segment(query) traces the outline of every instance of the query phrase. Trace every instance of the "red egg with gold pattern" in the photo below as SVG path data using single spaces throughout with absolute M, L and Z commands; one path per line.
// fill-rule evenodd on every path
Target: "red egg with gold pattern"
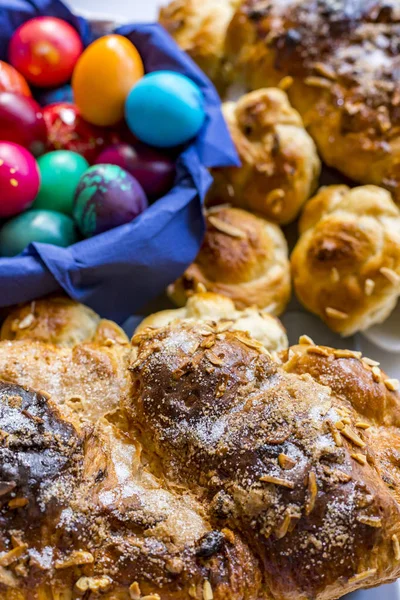
M 0 92 L 6 91 L 7 92 L 17 93 L 28 97 L 32 97 L 31 91 L 27 82 L 23 76 L 13 67 L 7 63 L 0 60 Z
M 49 87 L 61 85 L 70 80 L 76 63 L 83 50 L 83 44 L 77 31 L 67 22 L 54 17 L 36 17 L 25 22 L 14 32 L 9 45 L 9 61 L 29 82 L 39 87 Z
M 33 202 L 39 190 L 40 184 L 40 176 L 38 166 L 32 154 L 20 145 L 9 142 L 0 141 L 0 217 L 9 217 L 17 214 L 28 208 Z
M 76 105 L 68 103 L 56 103 L 43 108 L 43 114 L 47 129 L 48 143 L 49 150 L 69 150 L 80 154 L 85 157 L 88 162 L 92 164 L 103 149 L 112 144 L 119 143 L 121 138 L 119 132 L 111 129 L 92 125 L 83 119 Z

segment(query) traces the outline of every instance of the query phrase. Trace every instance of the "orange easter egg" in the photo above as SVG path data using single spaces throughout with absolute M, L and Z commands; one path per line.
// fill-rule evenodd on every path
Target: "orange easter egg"
M 133 86 L 144 74 L 144 67 L 140 56 L 134 45 L 126 38 L 120 35 L 112 34 L 100 38 L 91 44 L 83 53 L 77 63 L 73 74 L 72 83 L 75 101 L 84 119 L 93 124 L 100 126 L 108 126 L 117 124 L 124 116 L 124 105 L 128 94 Z

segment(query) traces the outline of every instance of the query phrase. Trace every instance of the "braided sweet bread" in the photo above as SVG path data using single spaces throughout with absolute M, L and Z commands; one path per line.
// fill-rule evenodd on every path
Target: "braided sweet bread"
M 373 362 L 356 353 L 316 346 L 305 336 L 300 345 L 282 352 L 280 362 L 273 361 L 263 346 L 243 332 L 222 331 L 218 323 L 185 321 L 157 329 L 144 329 L 133 338 L 132 348 L 119 336 L 100 343 L 82 340 L 74 346 L 59 346 L 43 300 L 37 313 L 30 307 L 35 322 L 26 327 L 24 339 L 0 341 L 0 352 L 11 352 L 12 372 L 0 366 L 0 557 L 0 593 L 2 600 L 74 600 L 79 598 L 113 600 L 287 600 L 299 599 L 334 600 L 351 591 L 392 581 L 400 575 L 400 474 L 397 448 L 400 442 L 400 399 L 397 382 L 386 378 Z M 86 419 L 86 409 L 94 401 L 91 391 L 117 381 L 116 375 L 95 367 L 110 359 L 108 349 L 114 347 L 116 359 L 126 376 L 126 388 L 114 388 L 114 403 L 110 411 Z M 59 350 L 72 353 L 88 347 L 97 352 L 82 363 L 82 402 L 80 408 L 69 412 L 63 399 L 71 393 L 67 370 L 59 368 Z M 76 304 L 71 306 L 71 333 L 94 315 Z M 65 306 L 60 309 L 60 342 L 64 343 L 68 325 Z M 53 342 L 35 338 L 47 326 Z M 57 320 L 57 305 L 50 301 L 48 314 Z M 36 370 L 35 391 L 26 387 Z M 52 384 L 52 398 L 45 388 Z
M 209 74 L 217 78 L 217 83 L 221 90 L 229 83 L 241 78 L 249 89 L 256 89 L 277 85 L 283 80 L 292 105 L 298 110 L 325 163 L 336 168 L 355 181 L 383 186 L 400 202 L 400 171 L 399 167 L 400 147 L 400 56 L 398 44 L 400 33 L 400 6 L 398 0 L 241 0 L 235 13 L 228 0 L 218 2 L 225 5 L 225 15 L 232 15 L 230 22 L 220 22 L 219 62 L 224 67 Z M 191 39 L 197 38 L 195 57 L 209 49 L 207 41 L 203 36 L 206 5 L 203 0 L 179 3 L 190 6 Z M 189 14 L 182 5 L 178 18 L 172 14 L 168 20 L 160 20 L 190 53 L 192 49 L 185 35 L 189 27 Z M 211 2 L 208 7 L 210 20 L 213 10 Z M 205 60 L 202 66 L 208 68 Z
M 373 186 L 364 186 L 351 189 L 343 185 L 323 188 L 306 206 L 300 221 L 300 237 L 291 256 L 291 260 L 294 288 L 299 299 L 310 311 L 320 316 L 333 330 L 347 336 L 385 320 L 395 307 L 400 294 L 400 211 L 386 190 Z

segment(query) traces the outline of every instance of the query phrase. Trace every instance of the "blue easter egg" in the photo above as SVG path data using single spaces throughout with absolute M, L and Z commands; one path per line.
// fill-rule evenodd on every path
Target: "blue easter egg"
M 147 74 L 137 82 L 128 95 L 125 106 L 125 116 L 129 127 L 133 134 L 142 141 L 150 145 L 158 147 L 173 147 L 185 143 L 197 135 L 205 120 L 204 101 L 202 93 L 198 86 L 185 76 L 171 71 L 158 71 Z

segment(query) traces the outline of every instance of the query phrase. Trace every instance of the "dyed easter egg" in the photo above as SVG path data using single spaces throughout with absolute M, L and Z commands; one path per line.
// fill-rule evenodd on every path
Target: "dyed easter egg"
M 175 174 L 176 170 L 174 161 L 160 152 L 142 144 L 136 142 L 135 146 L 123 143 L 107 147 L 97 158 L 96 163 L 113 164 L 117 165 L 129 172 L 139 182 L 149 199 L 154 200 L 159 198 L 166 194 L 171 188 L 174 182 Z
M 76 104 L 79 108 L 83 117 L 91 123 L 101 126 L 115 125 L 123 118 L 125 101 L 131 88 L 144 75 L 144 67 L 139 54 L 134 45 L 125 37 L 118 35 L 107 35 L 95 41 L 84 51 L 77 64 L 73 74 L 72 85 Z
M 76 63 L 83 50 L 83 44 L 77 31 L 69 24 L 63 20 L 53 17 L 44 16 L 31 19 L 22 24 L 14 33 L 9 44 L 9 62 L 31 83 L 40 87 L 49 87 L 56 86 L 66 83 L 71 77 Z
M 76 242 L 78 238 L 76 228 L 73 220 L 69 217 L 63 214 L 48 210 L 30 210 L 6 222 L 0 231 L 0 255 L 4 257 L 9 257 L 14 256 L 20 253 L 32 242 L 38 242 L 52 244 L 57 246 L 66 247 Z
M 158 147 L 172 147 L 185 143 L 198 134 L 204 122 L 205 116 L 203 95 L 198 86 L 185 76 L 171 71 L 157 71 L 146 75 L 133 87 L 128 96 L 125 108 L 125 117 L 129 127 L 134 135 L 147 144 Z
M 0 217 L 7 217 L 12 216 L 21 212 L 30 206 L 34 200 L 39 189 L 40 181 L 39 169 L 33 156 L 28 150 L 17 144 L 0 141 Z
M 94 162 L 100 152 L 108 145 L 120 142 L 120 135 L 111 129 L 103 128 L 93 125 L 84 120 L 80 114 L 79 110 L 75 105 L 66 103 L 59 103 L 43 108 L 43 114 L 47 129 L 48 143 L 49 150 L 57 150 L 61 149 L 70 150 L 78 153 L 85 157 L 91 165 Z
M 0 136 L 2 140 L 14 142 L 26 148 L 33 154 L 37 156 L 43 153 L 45 149 L 47 141 L 47 131 L 43 117 L 42 110 L 38 103 L 32 98 L 9 92 L 0 92 Z
M 147 208 L 148 203 L 143 189 L 133 176 L 116 165 L 104 164 L 90 167 L 82 177 L 78 186 L 75 196 L 73 215 L 82 234 L 87 237 L 95 235 L 131 221 Z
M 21 74 L 13 67 L 4 61 L 0 61 L 0 92 L 5 91 L 21 94 L 28 97 L 31 97 L 31 91 L 27 82 Z
M 40 89 L 40 88 L 35 91 L 35 96 L 41 106 L 48 106 L 48 105 L 62 102 L 73 103 L 74 101 L 72 88 L 70 84 L 65 85 L 60 87 L 48 89 Z
M 89 168 L 89 164 L 84 157 L 74 152 L 68 151 L 61 150 L 48 153 L 38 159 L 38 164 L 41 177 L 41 183 L 39 192 L 34 203 L 33 208 L 38 209 L 48 209 L 72 215 L 74 197 L 79 181 L 84 172 Z

